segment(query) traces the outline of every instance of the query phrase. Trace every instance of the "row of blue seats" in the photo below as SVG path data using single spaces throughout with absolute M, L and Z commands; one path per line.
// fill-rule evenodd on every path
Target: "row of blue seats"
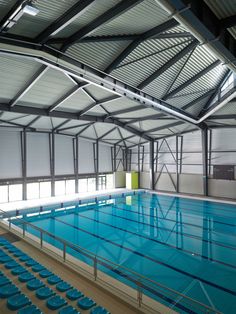
M 104 308 L 100 306 L 94 306 L 96 305 L 95 301 L 88 297 L 84 296 L 82 292 L 76 289 L 68 283 L 64 281 L 58 276 L 53 273 L 24 252 L 7 241 L 4 237 L 0 237 L 0 246 L 4 250 L 0 249 L 0 264 L 4 264 L 4 268 L 11 270 L 11 274 L 18 277 L 19 282 L 26 283 L 27 288 L 32 291 L 35 291 L 35 294 L 39 300 L 46 300 L 47 307 L 52 310 L 59 310 L 58 314 L 76 314 L 80 313 L 72 306 L 68 304 L 67 300 L 59 295 L 43 281 L 35 277 L 34 273 L 38 273 L 40 277 L 50 285 L 55 286 L 57 291 L 66 293 L 66 299 L 73 301 L 78 300 L 77 305 L 84 310 L 90 310 L 90 314 L 109 314 L 109 312 Z M 3 272 L 0 272 L 0 298 L 7 298 L 7 307 L 11 310 L 18 311 L 19 314 L 38 314 L 42 313 L 36 306 L 31 304 L 31 300 L 21 292 L 19 288 L 14 284 L 11 281 Z M 9 252 L 13 257 L 8 254 Z M 31 268 L 32 272 L 28 269 Z

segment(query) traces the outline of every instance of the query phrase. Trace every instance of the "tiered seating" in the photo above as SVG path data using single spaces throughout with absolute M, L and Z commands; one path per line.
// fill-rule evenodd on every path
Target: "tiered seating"
M 13 276 L 17 276 L 19 283 L 24 284 L 30 292 L 34 291 L 39 302 L 38 305 L 40 308 L 40 302 L 44 302 L 49 310 L 58 310 L 58 314 L 76 314 L 80 313 L 77 309 L 68 303 L 75 301 L 78 306 L 81 310 L 90 310 L 90 314 L 110 314 L 104 307 L 96 306 L 96 302 L 90 298 L 86 297 L 82 292 L 76 289 L 67 282 L 63 280 L 24 252 L 7 241 L 4 237 L 0 237 L 0 264 L 4 265 L 4 269 Z M 29 297 L 23 293 L 17 285 L 11 281 L 10 276 L 0 271 L 0 299 L 7 299 L 7 308 L 13 311 L 18 311 L 18 314 L 39 314 L 43 312 L 35 305 L 33 305 Z M 66 295 L 61 296 L 62 292 Z

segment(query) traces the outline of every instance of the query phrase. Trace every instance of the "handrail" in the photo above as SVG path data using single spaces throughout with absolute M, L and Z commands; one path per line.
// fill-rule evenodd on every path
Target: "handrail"
M 121 273 L 120 269 L 124 270 L 122 275 L 127 279 L 132 282 L 137 284 L 138 289 L 138 296 L 139 304 L 141 307 L 141 302 L 139 294 L 142 287 L 147 290 L 151 289 L 153 294 L 153 288 L 151 288 L 151 283 L 159 288 L 163 289 L 170 294 L 176 294 L 177 301 L 173 300 L 172 306 L 174 307 L 179 303 L 178 299 L 183 299 L 188 301 L 194 306 L 198 306 L 204 309 L 204 313 L 211 313 L 222 314 L 221 312 L 211 307 L 177 291 L 153 280 L 126 267 L 122 265 L 117 264 L 88 250 L 76 244 L 74 244 L 55 235 L 19 217 L 15 216 L 16 217 L 4 217 L 4 219 L 7 219 L 9 223 L 9 229 L 11 229 L 12 219 L 19 221 L 22 225 L 23 237 L 25 236 L 25 224 L 40 232 L 40 243 L 42 248 L 43 243 L 43 239 L 42 235 L 45 234 L 63 244 L 63 257 L 65 261 L 66 255 L 66 246 L 76 251 L 93 260 L 94 266 L 98 263 L 112 270 L 114 268 L 119 268 L 119 275 Z M 137 278 L 135 279 L 126 277 L 125 272 L 127 272 Z M 10 215 L 1 209 L 0 208 L 0 212 L 7 216 Z M 143 281 L 150 283 L 149 287 L 143 285 Z M 94 269 L 95 281 L 97 276 L 97 269 L 98 268 Z M 160 295 L 157 290 L 156 295 Z M 112 265 L 109 267 L 107 266 Z

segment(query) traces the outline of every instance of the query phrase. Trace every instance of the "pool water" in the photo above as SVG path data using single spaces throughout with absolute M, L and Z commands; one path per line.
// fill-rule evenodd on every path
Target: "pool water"
M 95 204 L 75 206 L 66 211 L 58 212 L 48 215 L 40 213 L 33 216 L 28 216 L 24 218 L 33 224 L 62 238 L 78 245 L 117 264 L 127 267 L 145 276 L 211 307 L 223 313 L 232 314 L 236 312 L 236 206 L 227 204 L 146 193 L 140 193 L 130 196 L 122 196 Z M 186 311 L 180 305 L 182 300 L 173 300 L 172 307 L 182 313 L 186 312 L 195 313 L 192 309 Z M 171 301 L 160 297 L 158 301 L 171 306 Z M 28 232 L 35 233 L 34 229 L 28 228 Z

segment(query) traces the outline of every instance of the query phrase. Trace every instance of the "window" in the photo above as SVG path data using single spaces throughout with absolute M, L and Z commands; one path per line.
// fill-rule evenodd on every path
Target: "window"
M 106 184 L 106 189 L 113 189 L 114 187 L 113 178 L 113 174 L 110 174 L 106 175 L 106 181 L 107 179 Z
M 28 183 L 27 186 L 27 197 L 28 201 L 30 199 L 34 199 L 39 198 L 39 183 L 37 182 L 35 183 Z
M 79 179 L 79 192 L 83 192 L 81 193 L 86 192 L 87 192 L 87 179 Z
M 49 197 L 51 196 L 51 182 L 40 182 L 40 198 Z
M 75 180 L 66 180 L 66 194 L 74 194 L 75 192 Z
M 9 201 L 12 202 L 10 201 L 15 201 L 22 200 L 22 184 L 17 184 L 13 185 L 9 185 Z
M 5 186 L 0 186 L 0 203 L 8 202 L 8 185 L 3 185 Z
M 98 177 L 98 190 L 105 190 L 106 188 L 106 176 L 104 175 L 102 175 Z
M 88 192 L 92 192 L 96 190 L 96 179 L 94 178 L 89 178 L 87 179 L 88 181 Z
M 55 195 L 57 196 L 61 195 L 65 195 L 65 182 L 64 180 L 62 181 L 56 181 L 55 184 Z

